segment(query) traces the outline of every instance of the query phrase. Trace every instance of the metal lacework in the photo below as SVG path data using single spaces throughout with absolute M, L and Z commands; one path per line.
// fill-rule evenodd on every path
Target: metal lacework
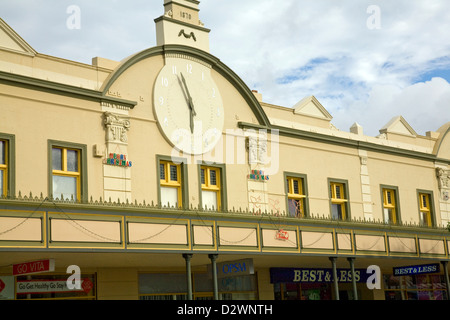
M 185 214 L 189 212 L 196 212 L 198 220 L 202 221 L 204 226 L 212 226 L 204 222 L 199 212 L 217 213 L 213 210 L 198 209 L 191 206 L 190 210 L 172 207 L 165 207 L 160 204 L 156 205 L 152 201 L 151 205 L 144 202 L 139 205 L 135 199 L 135 203 L 121 202 L 119 198 L 117 202 L 107 201 L 103 201 L 101 197 L 99 201 L 93 201 L 92 196 L 89 202 L 85 203 L 81 203 L 70 200 L 63 200 L 44 198 L 41 192 L 40 198 L 34 197 L 30 191 L 30 196 L 22 196 L 20 191 L 18 197 L 11 197 L 1 196 L 0 200 L 14 201 L 15 200 L 25 202 L 34 203 L 39 202 L 38 206 L 27 216 L 15 226 L 0 232 L 1 236 L 16 229 L 25 223 L 27 220 L 32 218 L 41 208 L 45 202 L 50 202 L 58 211 L 62 213 L 80 230 L 85 233 L 110 242 L 117 242 L 117 240 L 100 235 L 77 223 L 77 221 L 69 216 L 58 204 L 85 205 L 124 208 L 147 209 L 167 211 L 180 211 L 179 215 L 171 221 L 167 227 L 148 237 L 133 242 L 139 242 L 147 240 L 159 235 L 171 227 Z M 342 222 L 334 220 L 330 217 L 311 214 L 310 216 L 302 218 L 289 218 L 283 210 L 283 214 L 268 212 L 259 212 L 239 209 L 237 211 L 233 206 L 233 210 L 224 213 L 220 213 L 221 216 L 227 215 L 259 215 L 260 219 L 256 222 L 261 222 L 262 217 L 268 217 L 272 225 L 279 230 L 281 229 L 281 219 L 291 220 L 314 221 L 332 221 L 337 224 L 335 228 L 343 230 L 348 230 L 348 226 L 344 226 Z M 380 220 L 376 221 L 363 219 L 352 219 L 350 223 L 358 223 L 365 224 L 369 223 L 373 225 L 387 226 L 387 224 Z M 256 230 L 253 230 L 241 240 L 233 241 L 226 240 L 219 237 L 222 241 L 234 244 L 241 243 L 250 237 Z M 401 223 L 402 226 L 416 228 L 421 226 L 419 224 L 409 223 Z M 394 230 L 390 230 L 395 236 L 406 248 L 411 249 L 405 244 Z M 446 231 L 445 227 L 426 227 L 430 229 Z M 278 217 L 279 223 L 274 222 L 272 217 Z M 308 246 L 312 245 L 319 241 L 324 235 L 318 238 L 318 239 Z M 440 243 L 438 241 L 430 250 L 436 247 Z

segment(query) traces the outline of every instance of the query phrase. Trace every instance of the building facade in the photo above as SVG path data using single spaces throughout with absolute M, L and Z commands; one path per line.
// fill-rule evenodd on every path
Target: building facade
M 450 121 L 421 137 L 402 116 L 387 120 L 378 137 L 366 136 L 356 122 L 348 132 L 339 130 L 331 123 L 332 117 L 314 96 L 306 97 L 292 108 L 266 104 L 260 93 L 251 90 L 236 73 L 209 52 L 209 31 L 199 19 L 199 0 L 164 0 L 164 14 L 155 20 L 157 45 L 118 62 L 98 57 L 88 65 L 38 53 L 1 19 L 0 26 L 0 286 L 0 296 L 5 299 L 246 299 L 321 299 L 325 300 L 346 299 L 379 300 L 390 299 L 449 299 L 447 265 L 450 252 L 450 234 L 446 226 L 450 221 Z M 81 285 L 72 289 L 66 280 L 79 273 Z

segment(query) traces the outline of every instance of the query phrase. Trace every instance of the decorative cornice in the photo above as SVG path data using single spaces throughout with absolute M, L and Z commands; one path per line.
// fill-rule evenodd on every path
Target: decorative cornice
M 165 16 L 161 16 L 161 17 L 154 19 L 155 24 L 156 23 L 164 20 L 172 23 L 178 24 L 182 26 L 191 28 L 199 30 L 205 32 L 209 33 L 211 30 L 200 25 L 196 25 L 188 23 L 178 20 Z
M 137 102 L 107 96 L 104 92 L 77 87 L 69 85 L 31 77 L 0 71 L 0 83 L 17 86 L 33 90 L 74 97 L 80 99 L 94 101 L 101 103 L 103 102 L 117 105 L 121 105 L 133 109 Z
M 392 147 L 364 141 L 350 140 L 342 137 L 332 136 L 315 132 L 301 130 L 274 125 L 266 126 L 243 122 L 239 122 L 237 127 L 243 128 L 260 129 L 269 131 L 278 130 L 279 134 L 283 136 L 305 139 L 347 147 L 367 150 L 395 155 L 429 161 L 436 161 L 437 159 L 435 155 L 416 151 Z M 450 160 L 443 160 L 449 162 Z

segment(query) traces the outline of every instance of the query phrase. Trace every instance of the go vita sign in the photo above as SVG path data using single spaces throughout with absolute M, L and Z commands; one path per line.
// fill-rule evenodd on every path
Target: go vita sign
M 13 265 L 13 275 L 15 276 L 33 274 L 35 273 L 52 272 L 55 270 L 55 263 L 54 259 L 45 259 L 47 260 L 42 260 L 22 263 Z

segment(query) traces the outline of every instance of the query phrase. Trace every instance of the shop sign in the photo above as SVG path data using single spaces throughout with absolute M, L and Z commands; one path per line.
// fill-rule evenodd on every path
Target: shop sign
M 333 282 L 333 270 L 330 268 L 271 268 L 270 271 L 271 283 L 320 283 Z M 338 282 L 346 282 L 348 283 L 352 282 L 352 274 L 351 269 L 337 269 Z M 367 279 L 371 276 L 366 269 L 355 269 L 355 278 L 356 282 L 367 282 Z
M 53 272 L 55 269 L 55 263 L 54 259 L 45 259 L 47 260 L 43 260 L 27 262 L 13 265 L 13 274 L 14 276 L 21 275 L 25 275 L 37 273 L 49 272 Z
M 241 260 L 231 261 L 219 263 L 217 265 L 217 277 L 219 278 L 232 277 L 246 275 L 254 274 L 254 270 L 253 259 L 243 259 Z M 211 267 L 212 266 L 208 265 L 209 274 L 211 274 Z
M 51 293 L 76 292 L 84 291 L 85 293 L 89 293 L 93 287 L 93 284 L 91 280 L 87 278 L 81 280 L 81 289 L 69 289 L 67 285 L 67 280 L 25 280 L 17 281 L 16 288 L 16 294 L 28 294 Z
M 411 266 L 397 267 L 393 268 L 393 274 L 394 276 L 398 276 L 413 275 L 418 274 L 435 273 L 440 272 L 440 265 L 438 264 L 430 264 L 426 265 L 421 265 Z

